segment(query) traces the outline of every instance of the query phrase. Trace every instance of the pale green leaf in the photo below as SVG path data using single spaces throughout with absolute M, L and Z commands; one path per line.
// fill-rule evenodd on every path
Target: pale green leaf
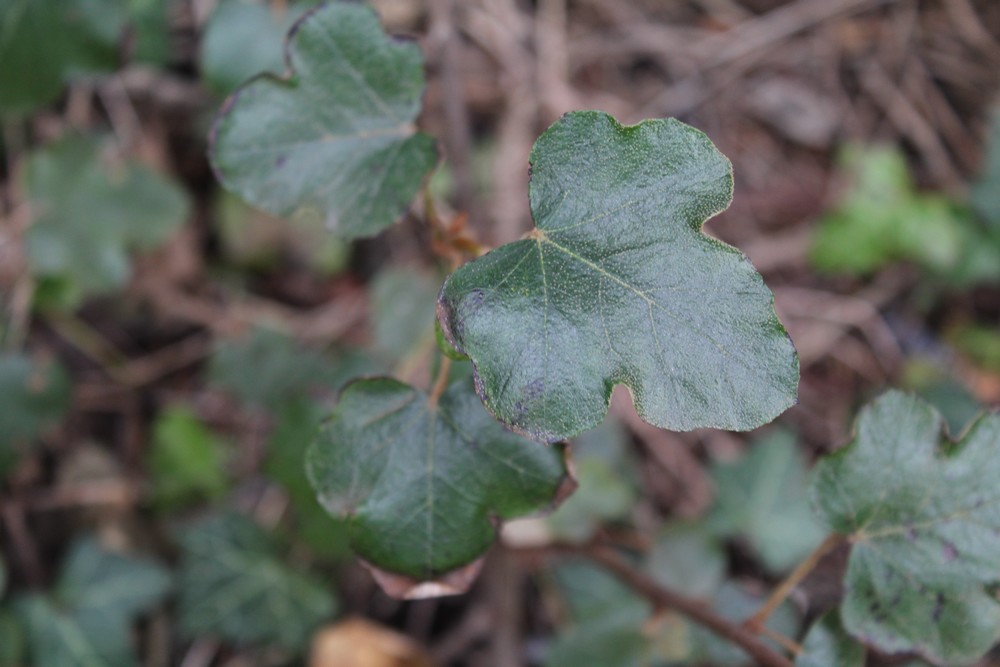
M 827 531 L 810 509 L 807 491 L 806 465 L 794 434 L 786 431 L 774 431 L 750 445 L 748 454 L 738 462 L 713 466 L 712 475 L 716 492 L 716 501 L 708 520 L 711 527 L 719 536 L 744 538 L 769 571 L 779 573 L 790 569 L 812 551 L 827 536 Z
M 321 503 L 334 516 L 348 519 L 351 542 L 358 555 L 380 569 L 421 581 L 432 580 L 479 559 L 495 539 L 497 522 L 539 511 L 554 501 L 567 473 L 560 448 L 544 448 L 504 430 L 478 403 L 468 380 L 456 382 L 447 389 L 435 406 L 424 393 L 391 378 L 357 380 L 346 387 L 334 412 L 310 448 L 307 457 L 308 473 Z
M 384 33 L 373 10 L 360 4 L 334 3 L 309 11 L 291 32 L 286 49 L 289 78 L 260 77 L 243 86 L 231 96 L 217 118 L 209 157 L 223 185 L 253 204 L 277 215 L 296 215 L 323 220 L 329 229 L 346 238 L 373 235 L 399 219 L 437 159 L 433 138 L 416 131 L 414 123 L 420 108 L 424 82 L 422 57 L 415 43 L 394 41 Z
M 142 165 L 103 153 L 101 143 L 92 139 L 68 138 L 30 154 L 24 166 L 23 177 L 34 220 L 26 235 L 26 250 L 32 272 L 38 277 L 69 280 L 77 293 L 84 295 L 105 292 L 123 286 L 130 273 L 129 250 L 149 250 L 162 243 L 184 223 L 189 210 L 189 201 L 185 191 L 162 175 Z
M 657 537 L 647 562 L 647 568 L 653 577 L 666 587 L 689 596 L 710 599 L 723 584 L 727 569 L 727 559 L 721 543 L 705 529 L 704 524 L 674 523 L 663 528 Z
M 371 289 L 374 343 L 378 356 L 390 364 L 396 364 L 418 348 L 421 343 L 429 343 L 433 334 L 435 304 L 440 281 L 427 273 L 415 268 L 392 267 L 382 271 L 374 278 Z
M 200 500 L 216 499 L 225 492 L 228 482 L 225 466 L 227 455 L 226 444 L 206 427 L 189 408 L 175 407 L 165 411 L 157 417 L 152 428 L 152 447 L 149 455 L 148 464 L 154 487 L 153 498 L 158 507 L 170 510 L 184 507 Z
M 837 532 L 850 537 L 852 547 L 845 579 L 845 597 L 840 609 L 845 627 L 852 635 L 887 652 L 917 651 L 936 663 L 965 664 L 980 658 L 1000 637 L 1000 606 L 994 590 L 1000 579 L 1000 499 L 995 486 L 1000 472 L 1000 415 L 983 416 L 972 424 L 957 444 L 942 436 L 943 418 L 923 400 L 894 390 L 881 397 L 861 411 L 852 442 L 816 465 L 812 491 L 815 507 Z
M 179 577 L 179 619 L 181 631 L 188 637 L 214 635 L 239 645 L 274 645 L 296 653 L 305 652 L 309 634 L 315 627 L 332 616 L 336 608 L 329 581 L 317 580 L 283 561 L 269 537 L 249 519 L 238 515 L 226 515 L 207 519 L 185 531 L 181 539 L 182 553 Z
M 632 391 L 638 413 L 651 424 L 677 430 L 711 427 L 746 430 L 768 422 L 796 401 L 798 363 L 795 351 L 773 310 L 773 295 L 741 252 L 700 232 L 705 220 L 728 206 L 732 192 L 731 164 L 702 133 L 675 120 L 652 120 L 624 127 L 602 112 L 572 112 L 540 136 L 532 152 L 530 198 L 536 229 L 526 238 L 500 247 L 459 269 L 445 282 L 439 301 L 439 317 L 450 342 L 476 364 L 478 392 L 489 410 L 507 425 L 536 439 L 555 442 L 596 426 L 604 419 L 613 385 L 624 384 Z

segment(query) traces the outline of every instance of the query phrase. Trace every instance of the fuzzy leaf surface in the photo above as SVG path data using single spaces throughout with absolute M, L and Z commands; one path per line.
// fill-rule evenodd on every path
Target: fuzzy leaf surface
M 887 652 L 917 651 L 935 663 L 962 664 L 976 661 L 1000 638 L 1000 605 L 993 591 L 1000 580 L 1000 499 L 995 482 L 1000 474 L 1000 415 L 983 416 L 972 424 L 957 444 L 943 436 L 944 419 L 922 399 L 892 390 L 861 411 L 852 442 L 816 465 L 812 490 L 814 505 L 836 532 L 849 536 L 853 544 L 845 577 L 845 596 L 841 609 L 844 626 L 854 636 Z
M 386 377 L 354 381 L 344 390 L 338 406 L 307 454 L 307 469 L 318 498 L 331 515 L 347 518 L 352 546 L 361 557 L 378 568 L 421 581 L 429 581 L 479 559 L 495 539 L 496 522 L 539 511 L 553 502 L 567 473 L 560 448 L 545 448 L 506 431 L 481 407 L 467 379 L 453 383 L 444 393 L 436 406 L 429 405 L 426 395 L 410 386 Z
M 639 415 L 651 424 L 676 430 L 710 427 L 745 430 L 768 422 L 796 401 L 798 362 L 794 349 L 774 311 L 772 294 L 742 252 L 700 233 L 704 221 L 729 206 L 733 186 L 731 165 L 704 134 L 676 120 L 651 120 L 625 127 L 606 114 L 592 111 L 569 113 L 538 138 L 531 155 L 530 205 L 537 229 L 527 238 L 505 245 L 460 268 L 446 281 L 439 298 L 439 318 L 450 343 L 471 358 L 477 370 L 477 389 L 488 409 L 507 425 L 537 440 L 557 441 L 598 425 L 604 419 L 613 385 L 625 384 L 632 392 Z
M 416 43 L 394 41 L 383 31 L 373 10 L 362 5 L 335 3 L 312 10 L 291 30 L 286 48 L 286 61 L 291 74 L 286 80 L 264 75 L 249 82 L 231 96 L 216 120 L 210 157 L 221 183 L 247 201 L 276 215 L 296 215 L 324 220 L 328 228 L 345 238 L 373 235 L 393 223 L 402 214 L 437 159 L 433 138 L 414 129 L 424 87 L 423 60 Z
M 329 593 L 330 584 L 305 575 L 283 562 L 269 536 L 248 518 L 233 514 L 206 518 L 182 534 L 182 556 L 179 580 L 179 610 L 181 631 L 190 638 L 213 634 L 240 645 L 274 645 L 293 651 L 302 651 L 312 630 L 333 614 L 337 604 Z

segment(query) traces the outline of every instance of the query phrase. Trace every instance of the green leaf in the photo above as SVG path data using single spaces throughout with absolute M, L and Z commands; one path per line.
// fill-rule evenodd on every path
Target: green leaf
M 116 160 L 102 154 L 101 143 L 91 139 L 69 138 L 50 145 L 32 154 L 26 161 L 23 176 L 35 220 L 26 235 L 26 247 L 31 270 L 36 276 L 69 280 L 79 294 L 101 293 L 121 287 L 130 273 L 128 251 L 150 249 L 160 244 L 185 222 L 189 209 L 189 201 L 184 190 L 163 176 L 135 162 Z
M 111 71 L 117 63 L 117 43 L 124 27 L 126 16 L 122 0 L 76 0 L 70 3 L 63 0 L 0 0 L 0 85 L 0 115 L 24 115 L 57 99 L 65 82 L 77 75 Z
M 223 341 L 210 362 L 208 381 L 251 405 L 273 407 L 284 401 L 300 398 L 315 390 L 334 391 L 353 374 L 371 368 L 370 363 L 356 360 L 341 367 L 336 361 L 315 349 L 299 343 L 284 334 L 265 328 L 257 328 L 243 338 Z
M 780 573 L 788 570 L 810 553 L 828 533 L 810 509 L 807 493 L 806 465 L 794 434 L 787 431 L 775 431 L 750 445 L 748 454 L 739 462 L 713 466 L 712 473 L 716 494 L 716 502 L 708 522 L 716 534 L 725 537 L 739 537 L 746 540 L 770 572 Z
M 35 359 L 16 353 L 0 354 L 0 477 L 16 462 L 22 448 L 46 428 L 55 424 L 68 410 L 71 398 L 71 388 L 69 376 L 57 362 L 46 359 Z
M 704 134 L 675 120 L 650 120 L 626 128 L 602 112 L 571 112 L 538 138 L 531 155 L 530 201 L 536 227 L 529 237 L 503 246 L 461 268 L 447 279 L 438 302 L 443 331 L 457 350 L 470 356 L 477 370 L 477 390 L 489 410 L 507 425 L 538 440 L 556 441 L 594 427 L 604 419 L 613 385 L 624 384 L 631 389 L 639 415 L 653 425 L 680 430 L 707 427 L 751 429 L 772 419 L 797 400 L 798 362 L 792 345 L 773 310 L 773 296 L 741 252 L 699 232 L 705 220 L 727 207 L 732 195 L 732 166 Z
M 969 238 L 971 223 L 968 214 L 945 197 L 916 193 L 904 157 L 897 149 L 885 147 L 873 148 L 850 147 L 841 157 L 842 167 L 850 176 L 851 186 L 838 206 L 824 217 L 817 231 L 812 250 L 813 263 L 821 270 L 863 275 L 872 272 L 893 261 L 908 260 L 940 272 L 947 272 L 966 260 L 968 248 L 974 247 Z
M 225 463 L 227 455 L 225 443 L 208 429 L 189 408 L 175 407 L 162 412 L 153 424 L 152 445 L 148 463 L 154 487 L 154 501 L 159 507 L 169 510 L 178 509 L 202 500 L 218 498 L 226 491 L 228 484 Z
M 844 626 L 852 635 L 887 652 L 917 651 L 935 663 L 964 664 L 980 658 L 1000 637 L 1000 605 L 994 592 L 1000 577 L 1000 499 L 995 488 L 1000 469 L 1000 415 L 985 416 L 974 422 L 957 445 L 942 436 L 943 418 L 923 400 L 894 390 L 879 398 L 861 411 L 851 443 L 817 464 L 811 490 L 817 510 L 837 532 L 850 537 L 852 547 L 845 579 L 845 596 L 841 609 Z
M 495 540 L 497 522 L 539 511 L 554 501 L 567 473 L 560 448 L 542 448 L 505 430 L 482 409 L 467 380 L 453 383 L 433 406 L 424 393 L 391 378 L 357 380 L 346 387 L 337 407 L 307 454 L 307 471 L 321 503 L 334 516 L 348 518 L 352 546 L 360 556 L 375 567 L 419 581 L 429 581 L 477 560 Z
M 648 652 L 648 640 L 642 635 L 642 625 L 653 611 L 649 603 L 604 570 L 585 562 L 569 561 L 554 569 L 553 575 L 567 608 L 569 618 L 567 625 L 553 643 L 545 662 L 548 667 L 638 667 L 645 663 L 644 657 Z
M 190 638 L 213 635 L 240 645 L 274 645 L 296 653 L 304 652 L 309 633 L 319 624 L 333 615 L 337 603 L 328 591 L 331 584 L 305 575 L 283 561 L 266 534 L 249 519 L 238 515 L 225 515 L 206 519 L 185 531 L 181 539 L 182 555 L 179 578 L 179 619 L 181 631 Z
M 16 610 L 27 631 L 27 641 L 33 664 L 55 667 L 128 667 L 138 665 L 132 645 L 131 626 L 136 618 L 159 604 L 170 588 L 170 577 L 165 569 L 152 561 L 121 556 L 104 550 L 93 540 L 84 540 L 75 545 L 63 569 L 52 595 L 31 594 L 16 600 Z
M 371 290 L 374 342 L 378 355 L 391 365 L 399 362 L 424 342 L 430 343 L 433 333 L 435 304 L 440 281 L 425 273 L 413 268 L 394 268 L 381 271 L 374 279 Z
M 839 615 L 835 612 L 829 612 L 814 623 L 807 633 L 802 643 L 803 651 L 796 658 L 795 667 L 864 667 L 866 660 L 866 652 L 865 647 L 849 636 L 843 628 Z
M 212 15 L 205 28 L 201 46 L 200 60 L 202 75 L 211 88 L 223 94 L 227 94 L 253 76 L 263 73 L 281 74 L 285 67 L 283 56 L 284 36 L 303 13 L 306 8 L 296 5 L 286 8 L 278 8 L 261 1 L 228 0 L 221 3 Z
M 392 41 L 383 31 L 373 10 L 362 5 L 334 3 L 309 11 L 290 33 L 286 55 L 290 78 L 259 77 L 236 91 L 216 118 L 210 158 L 222 185 L 255 205 L 277 215 L 299 215 L 323 220 L 329 229 L 346 238 L 373 235 L 393 223 L 402 214 L 437 160 L 433 138 L 415 131 L 414 121 L 420 109 L 424 82 L 421 53 L 415 43 Z

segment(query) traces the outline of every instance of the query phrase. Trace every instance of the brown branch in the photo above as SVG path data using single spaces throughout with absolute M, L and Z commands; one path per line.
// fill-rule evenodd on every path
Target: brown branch
M 611 548 L 599 545 L 580 547 L 568 545 L 553 545 L 545 548 L 546 553 L 580 556 L 596 562 L 616 576 L 619 580 L 660 608 L 668 608 L 676 611 L 722 638 L 737 645 L 756 661 L 762 667 L 794 667 L 792 662 L 768 646 L 753 632 L 738 623 L 722 617 L 701 601 L 687 597 L 663 586 L 648 575 L 633 566 Z

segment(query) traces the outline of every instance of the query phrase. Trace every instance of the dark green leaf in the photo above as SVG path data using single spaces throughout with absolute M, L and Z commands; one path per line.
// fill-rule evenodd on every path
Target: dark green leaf
M 753 443 L 747 455 L 740 462 L 714 466 L 712 472 L 716 493 L 716 502 L 709 520 L 711 527 L 719 536 L 745 538 L 770 572 L 779 573 L 788 570 L 804 558 L 823 540 L 827 532 L 810 509 L 807 493 L 806 466 L 794 435 L 786 431 L 773 431 L 768 436 Z
M 540 447 L 505 430 L 483 410 L 466 379 L 449 386 L 436 405 L 430 405 L 426 394 L 388 377 L 357 381 L 347 386 L 334 413 L 306 455 L 309 476 L 321 502 L 333 516 L 348 518 L 352 546 L 362 558 L 380 569 L 420 581 L 431 580 L 473 562 L 485 552 L 495 538 L 497 522 L 541 510 L 553 502 L 567 474 L 560 449 Z
M 57 99 L 65 82 L 75 75 L 111 71 L 117 63 L 117 46 L 126 18 L 124 0 L 0 0 L 0 85 L 0 115 L 24 115 Z
M 936 662 L 962 664 L 979 659 L 1000 637 L 1000 605 L 993 591 L 1000 579 L 1000 499 L 995 488 L 1000 471 L 1000 415 L 985 416 L 975 421 L 957 445 L 942 436 L 943 418 L 923 400 L 898 392 L 888 392 L 861 411 L 852 442 L 817 464 L 811 492 L 817 509 L 836 531 L 850 537 L 852 548 L 845 580 L 846 593 L 841 609 L 844 625 L 852 635 L 887 652 L 916 651 Z
M 331 584 L 305 575 L 282 561 L 267 535 L 250 520 L 236 514 L 207 519 L 185 531 L 182 537 L 182 557 L 179 578 L 179 614 L 181 631 L 190 638 L 213 634 L 237 644 L 275 645 L 296 653 L 304 652 L 310 631 L 334 613 L 336 605 L 329 591 Z
M 71 393 L 69 377 L 59 364 L 52 360 L 36 359 L 16 353 L 0 354 L 0 476 L 12 466 L 18 457 L 20 448 L 38 435 L 46 428 L 55 424 L 69 408 Z
M 216 120 L 211 160 L 222 184 L 248 201 L 276 215 L 300 215 L 324 220 L 329 229 L 346 238 L 373 235 L 394 222 L 402 214 L 437 159 L 433 139 L 415 130 L 414 122 L 419 111 L 424 83 L 421 54 L 415 43 L 392 41 L 383 31 L 373 10 L 362 5 L 335 3 L 312 10 L 292 29 L 286 49 L 290 78 L 261 77 L 250 82 L 232 95 Z
M 795 401 L 799 361 L 773 310 L 773 296 L 741 252 L 699 232 L 705 220 L 728 206 L 732 192 L 731 165 L 704 134 L 675 120 L 651 120 L 626 128 L 602 112 L 573 112 L 563 117 L 539 138 L 532 152 L 531 206 L 537 229 L 527 238 L 499 248 L 457 270 L 446 282 L 439 299 L 439 316 L 446 335 L 477 367 L 477 390 L 490 411 L 508 425 L 539 440 L 556 441 L 595 426 L 603 420 L 614 384 L 626 384 L 632 391 L 639 414 L 653 425 L 679 430 L 707 427 L 749 429 L 771 420 Z
M 17 612 L 27 631 L 27 641 L 33 664 L 49 667 L 130 667 L 139 664 L 134 655 L 131 626 L 137 616 L 150 610 L 160 602 L 170 587 L 169 573 L 158 564 L 142 559 L 124 557 L 104 550 L 92 540 L 85 540 L 76 545 L 68 558 L 52 595 L 33 594 L 22 597 L 16 603 Z
M 32 271 L 37 276 L 70 280 L 79 294 L 105 292 L 123 285 L 129 274 L 128 250 L 151 249 L 161 243 L 185 222 L 190 203 L 184 190 L 163 176 L 137 163 L 117 160 L 102 154 L 100 144 L 93 140 L 70 137 L 33 153 L 25 163 L 24 180 L 35 219 L 26 236 L 26 248 Z
M 154 487 L 154 499 L 158 506 L 170 510 L 180 508 L 200 500 L 217 498 L 225 492 L 228 483 L 225 465 L 227 453 L 225 443 L 213 433 L 188 408 L 176 407 L 163 412 L 153 424 L 152 445 L 148 463 Z
M 843 628 L 838 612 L 829 612 L 813 624 L 802 642 L 803 652 L 796 657 L 795 667 L 864 667 L 866 655 L 865 647 L 849 636 Z

